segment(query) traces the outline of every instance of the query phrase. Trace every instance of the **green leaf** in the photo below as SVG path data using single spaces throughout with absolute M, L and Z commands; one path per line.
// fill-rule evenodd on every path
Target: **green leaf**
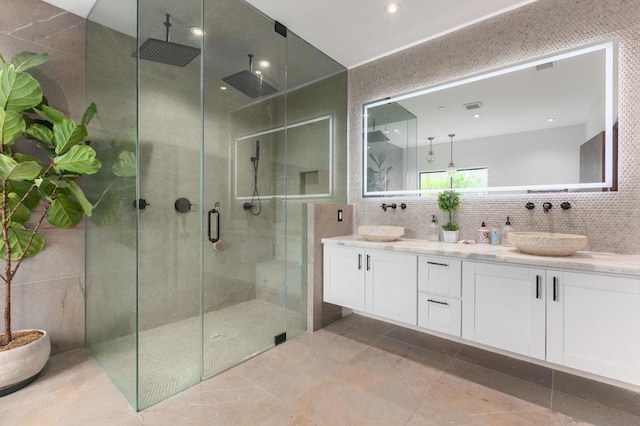
M 75 145 L 69 149 L 69 151 L 62 155 L 58 156 L 53 159 L 57 171 L 62 170 L 82 174 L 95 174 L 100 169 L 101 165 L 100 161 L 96 159 L 96 152 L 91 147 L 84 145 Z
M 97 108 L 93 101 L 85 111 L 82 118 L 81 123 L 83 125 L 86 127 L 94 117 L 97 113 Z
M 41 110 L 35 110 L 42 118 L 51 122 L 55 124 L 60 123 L 65 119 L 65 114 L 45 104 L 41 105 Z
M 0 106 L 7 111 L 15 111 L 19 112 L 33 108 L 39 105 L 42 99 L 42 90 L 40 85 L 37 80 L 27 73 L 21 72 L 17 72 L 14 64 L 5 63 L 0 71 Z
M 0 178 L 18 181 L 33 180 L 39 175 L 42 170 L 41 166 L 37 162 L 29 161 L 23 163 L 19 163 L 12 158 L 4 154 L 0 154 Z
M 40 194 L 49 200 L 51 200 L 56 191 L 58 187 L 49 179 L 36 179 L 35 181 L 38 187 Z
M 73 181 L 68 182 L 69 186 L 69 190 L 70 192 L 80 205 L 85 215 L 89 217 L 92 215 L 93 209 L 93 205 L 89 202 L 81 188 Z
M 28 155 L 23 154 L 18 152 L 17 152 L 13 154 L 13 158 L 19 163 L 31 162 L 35 162 L 41 166 L 43 169 L 45 166 L 38 158 Z
M 1 143 L 4 145 L 11 144 L 19 137 L 20 137 L 25 130 L 26 124 L 21 114 L 14 111 L 6 111 L 0 107 L 0 131 Z
M 100 226 L 108 226 L 116 223 L 119 221 L 122 214 L 122 200 L 120 194 L 116 191 L 111 189 L 102 195 L 99 202 L 94 207 L 93 213 L 90 220 Z
M 54 135 L 51 129 L 44 125 L 39 123 L 36 123 L 31 125 L 27 128 L 25 132 L 28 137 L 35 139 L 46 144 L 50 146 L 54 146 Z
M 23 52 L 16 55 L 12 58 L 10 62 L 16 67 L 16 72 L 25 71 L 29 69 L 39 65 L 47 61 L 49 57 L 47 53 L 41 54 L 37 54 L 30 52 Z
M 122 232 L 122 242 L 126 247 L 133 248 L 135 249 L 137 244 L 137 235 L 135 230 L 132 230 L 128 229 Z
M 55 144 L 55 150 L 57 154 L 63 154 L 68 151 L 71 147 L 81 143 L 88 135 L 87 131 L 84 125 L 76 125 L 71 119 L 63 119 L 61 122 L 55 123 L 53 131 Z
M 15 193 L 9 193 L 7 203 L 9 213 L 15 209 L 14 213 L 7 219 L 11 222 L 23 223 L 29 220 L 31 216 L 31 211 L 23 204 L 19 204 L 22 197 Z
M 64 197 L 59 197 L 52 201 L 51 206 L 47 214 L 47 219 L 54 227 L 67 229 L 77 225 L 82 220 L 83 214 L 83 210 L 79 203 Z
M 35 188 L 32 190 L 33 183 L 29 181 L 8 181 L 8 191 L 15 193 L 21 198 L 30 191 L 28 195 L 23 202 L 26 207 L 31 210 L 38 206 L 41 198 L 39 191 Z
M 136 160 L 136 156 L 134 152 L 128 151 L 124 151 L 119 154 L 119 158 L 117 162 L 112 165 L 112 171 L 116 176 L 121 177 L 135 177 L 137 173 Z
M 27 248 L 28 243 L 33 231 L 26 230 L 23 225 L 12 223 L 7 230 L 9 245 L 11 249 L 11 260 L 18 260 L 24 257 L 32 257 L 43 251 L 45 240 L 42 235 L 36 233 L 31 245 Z M 5 259 L 7 258 L 7 250 L 6 246 L 3 242 L 0 248 L 0 258 Z

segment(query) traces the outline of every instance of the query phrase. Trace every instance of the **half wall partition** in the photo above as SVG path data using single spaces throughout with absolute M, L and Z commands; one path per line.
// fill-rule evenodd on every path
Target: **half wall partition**
M 87 21 L 87 94 L 100 110 L 90 133 L 103 165 L 101 172 L 86 185 L 97 207 L 86 228 L 86 346 L 136 410 L 141 410 L 306 330 L 306 291 L 302 209 L 304 202 L 346 202 L 346 70 L 278 23 L 272 21 L 241 0 L 202 1 L 98 0 Z

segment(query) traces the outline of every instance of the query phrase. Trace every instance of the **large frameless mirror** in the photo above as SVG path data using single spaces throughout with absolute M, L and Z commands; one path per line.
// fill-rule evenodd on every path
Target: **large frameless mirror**
M 378 101 L 364 105 L 363 196 L 426 195 L 450 188 L 466 193 L 484 194 L 494 191 L 508 192 L 603 191 L 616 189 L 617 125 L 617 59 L 614 41 L 574 50 Z

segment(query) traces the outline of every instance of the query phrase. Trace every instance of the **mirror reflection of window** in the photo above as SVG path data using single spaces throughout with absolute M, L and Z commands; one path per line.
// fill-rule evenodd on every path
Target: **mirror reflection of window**
M 479 168 L 459 169 L 452 179 L 445 170 L 431 171 L 425 171 L 419 173 L 420 190 L 440 190 L 466 188 L 476 188 L 480 191 L 473 191 L 472 194 L 479 195 L 487 195 L 486 187 L 488 187 L 489 175 L 489 169 L 484 166 Z M 428 194 L 423 194 L 423 196 L 436 196 L 438 193 L 430 193 Z

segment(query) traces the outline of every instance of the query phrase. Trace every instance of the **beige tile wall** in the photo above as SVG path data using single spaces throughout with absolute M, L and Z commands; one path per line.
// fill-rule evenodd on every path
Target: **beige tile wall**
M 363 103 L 502 67 L 507 65 L 588 44 L 614 39 L 619 40 L 619 191 L 611 193 L 590 193 L 518 195 L 465 196 L 455 219 L 461 226 L 461 238 L 474 238 L 481 221 L 503 223 L 509 214 L 516 230 L 552 231 L 588 234 L 590 241 L 589 250 L 634 254 L 640 253 L 640 222 L 637 217 L 640 200 L 640 152 L 638 148 L 640 139 L 640 8 L 637 1 L 621 0 L 539 0 L 532 4 L 350 70 L 349 77 L 349 174 L 349 202 L 356 206 L 356 224 L 384 224 L 405 226 L 408 230 L 407 237 L 426 238 L 430 214 L 438 214 L 440 224 L 445 222 L 445 216 L 437 208 L 435 200 L 405 198 L 408 209 L 383 212 L 379 205 L 389 199 L 362 199 L 362 107 Z M 540 207 L 547 200 L 557 206 L 564 201 L 570 201 L 574 208 L 566 211 L 556 208 L 546 215 Z M 539 207 L 530 212 L 523 207 L 529 200 Z

